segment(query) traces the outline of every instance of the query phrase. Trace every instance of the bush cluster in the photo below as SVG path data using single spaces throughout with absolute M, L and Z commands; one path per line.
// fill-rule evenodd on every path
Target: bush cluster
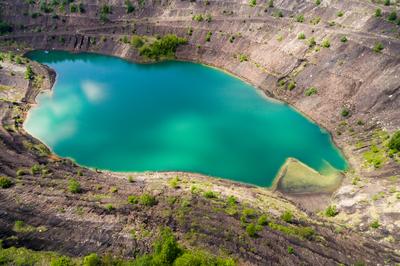
M 140 55 L 154 60 L 158 60 L 161 58 L 174 58 L 176 50 L 179 45 L 186 44 L 187 40 L 184 38 L 180 38 L 175 35 L 174 35 L 168 34 L 170 35 L 166 35 L 150 44 L 143 45 L 139 50 Z

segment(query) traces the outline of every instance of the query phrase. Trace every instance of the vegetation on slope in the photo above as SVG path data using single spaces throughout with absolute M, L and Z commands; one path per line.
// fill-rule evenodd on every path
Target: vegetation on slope
M 139 50 L 140 55 L 145 57 L 149 59 L 155 60 L 175 58 L 175 53 L 178 46 L 187 43 L 187 40 L 184 38 L 180 38 L 175 35 L 168 34 L 155 41 L 152 43 L 143 45 Z
M 194 251 L 186 249 L 179 245 L 175 237 L 169 228 L 162 229 L 158 239 L 155 241 L 153 251 L 149 254 L 140 256 L 133 260 L 129 260 L 119 259 L 108 255 L 102 256 L 92 253 L 82 258 L 73 258 L 61 255 L 54 252 L 48 252 L 34 251 L 24 248 L 18 248 L 14 247 L 6 248 L 2 248 L 0 241 L 0 265 L 40 265 L 63 266 L 79 266 L 77 265 L 88 266 L 112 265 L 119 266 L 148 266 L 152 265 L 167 266 L 172 265 L 176 266 L 191 265 L 203 265 L 226 266 L 237 265 L 233 259 L 214 256 L 204 251 Z

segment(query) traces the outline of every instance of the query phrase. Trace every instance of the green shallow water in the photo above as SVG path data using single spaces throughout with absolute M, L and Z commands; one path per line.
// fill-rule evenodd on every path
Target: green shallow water
M 253 87 L 236 78 L 221 71 L 195 63 L 173 61 L 147 65 L 136 64 L 114 57 L 85 53 L 75 54 L 59 51 L 33 51 L 27 57 L 52 67 L 58 74 L 52 93 L 39 94 L 37 107 L 32 108 L 24 125 L 28 132 L 45 143 L 58 155 L 72 158 L 81 165 L 115 171 L 184 171 L 195 172 L 263 186 L 270 186 L 278 170 L 288 157 L 293 157 L 320 171 L 328 163 L 340 170 L 346 169 L 346 161 L 331 141 L 329 134 L 285 104 L 269 100 Z

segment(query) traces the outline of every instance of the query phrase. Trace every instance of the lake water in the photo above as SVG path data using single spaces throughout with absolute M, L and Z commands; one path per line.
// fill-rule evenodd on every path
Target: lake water
M 38 105 L 32 108 L 24 125 L 28 132 L 45 143 L 58 155 L 71 158 L 81 165 L 120 172 L 155 171 L 189 171 L 264 186 L 270 186 L 280 167 L 288 157 L 294 157 L 317 170 L 321 171 L 327 163 L 340 170 L 346 169 L 346 162 L 341 154 L 335 147 L 326 131 L 322 129 L 285 104 L 267 99 L 252 86 L 226 73 L 200 64 L 172 61 L 146 65 L 132 63 L 115 57 L 86 53 L 75 54 L 59 51 L 35 51 L 28 54 L 29 58 L 49 66 L 57 71 L 57 79 L 52 92 L 38 95 Z

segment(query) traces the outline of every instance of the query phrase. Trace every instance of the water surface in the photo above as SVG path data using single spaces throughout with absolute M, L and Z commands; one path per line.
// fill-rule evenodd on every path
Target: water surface
M 28 54 L 30 58 L 49 66 L 57 71 L 57 79 L 52 93 L 38 95 L 38 105 L 31 110 L 24 126 L 27 131 L 45 143 L 58 155 L 72 158 L 78 163 L 86 166 L 115 171 L 190 171 L 269 187 L 279 168 L 289 156 L 296 158 L 317 170 L 321 170 L 328 163 L 338 169 L 345 169 L 346 163 L 339 151 L 335 148 L 326 132 L 287 105 L 266 99 L 252 86 L 224 72 L 198 64 L 186 62 L 166 62 L 148 65 L 136 64 L 114 57 L 86 53 L 74 54 L 58 51 L 35 51 Z

